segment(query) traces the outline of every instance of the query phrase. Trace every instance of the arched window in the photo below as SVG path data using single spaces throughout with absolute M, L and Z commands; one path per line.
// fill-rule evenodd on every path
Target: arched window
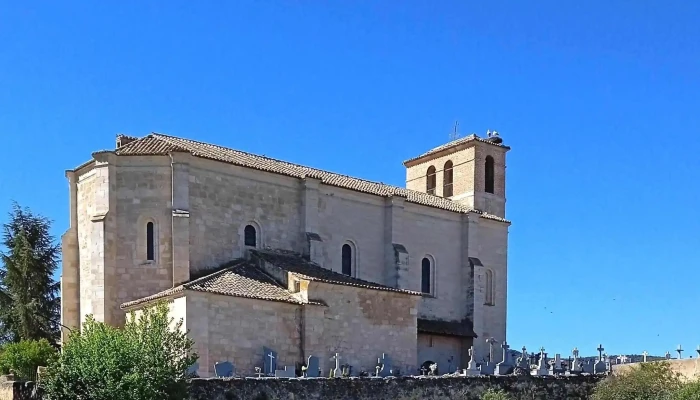
M 256 247 L 257 245 L 257 233 L 255 227 L 251 225 L 246 225 L 244 229 L 244 244 L 245 246 Z
M 485 275 L 485 305 L 494 305 L 494 288 L 493 271 L 487 268 Z
M 146 225 L 146 256 L 147 261 L 155 261 L 155 231 L 153 222 L 148 222 Z
M 426 192 L 433 195 L 435 194 L 436 182 L 436 169 L 434 166 L 430 166 L 427 171 L 426 180 Z
M 494 193 L 494 178 L 495 180 L 494 171 L 494 160 L 492 156 L 487 156 L 485 164 L 485 191 L 488 193 Z
M 451 197 L 453 194 L 453 164 L 451 161 L 447 161 L 444 166 L 444 172 L 443 193 L 443 197 Z
M 425 294 L 432 294 L 432 264 L 429 258 L 426 257 L 422 259 L 421 270 L 421 292 Z
M 342 273 L 349 276 L 352 276 L 352 268 L 353 260 L 352 247 L 348 244 L 344 244 L 342 247 Z

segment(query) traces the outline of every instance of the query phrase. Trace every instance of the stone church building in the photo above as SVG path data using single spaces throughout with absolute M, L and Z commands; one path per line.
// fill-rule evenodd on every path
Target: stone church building
M 264 345 L 278 353 L 277 367 L 304 362 L 310 354 L 319 357 L 325 375 L 333 363 L 328 357 L 336 353 L 356 371 L 373 371 L 379 357 L 386 352 L 403 373 L 416 373 L 424 361 L 437 361 L 441 374 L 465 367 L 473 344 L 477 361 L 489 358 L 488 337 L 503 343 L 506 333 L 508 221 L 505 217 L 505 161 L 508 148 L 495 132 L 484 138 L 474 135 L 460 138 L 405 161 L 406 188 L 386 185 L 183 138 L 154 133 L 140 138 L 118 135 L 115 149 L 93 152 L 91 160 L 66 173 L 70 189 L 70 227 L 63 236 L 62 325 L 76 329 L 90 313 L 99 321 L 118 326 L 124 324 L 126 314 L 163 300 L 169 303 L 172 316 L 183 320 L 199 354 L 199 376 L 212 376 L 215 362 L 232 361 L 239 374 L 253 375 L 255 367 L 262 367 Z M 496 350 L 494 360 L 499 361 L 502 353 Z

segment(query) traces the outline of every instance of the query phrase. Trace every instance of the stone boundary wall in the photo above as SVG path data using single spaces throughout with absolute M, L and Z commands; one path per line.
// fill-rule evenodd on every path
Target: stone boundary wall
M 0 400 L 40 400 L 40 397 L 35 396 L 34 389 L 35 385 L 34 382 L 10 381 L 0 381 Z
M 341 378 L 320 378 L 294 379 L 274 378 L 192 379 L 189 400 L 480 400 L 483 393 L 490 388 L 507 390 L 511 400 L 585 400 L 589 399 L 597 383 L 606 377 L 597 376 L 562 377 L 519 377 L 515 376 L 457 377 Z M 41 400 L 40 396 L 34 395 L 34 382 L 15 382 L 0 382 L 0 400 Z
M 672 370 L 679 373 L 688 380 L 696 380 L 700 379 L 700 358 L 676 359 L 653 361 L 656 362 L 668 362 Z M 622 364 L 612 365 L 613 373 L 619 373 L 641 365 L 643 363 L 630 363 L 628 364 Z
M 328 378 L 296 379 L 254 378 L 232 379 L 193 379 L 190 394 L 190 400 L 480 400 L 483 393 L 490 388 L 499 388 L 507 391 L 512 400 L 580 400 L 589 399 L 595 386 L 605 376 L 555 377 L 526 377 L 508 376 L 500 377 L 489 376 L 485 377 L 411 377 L 389 378 Z

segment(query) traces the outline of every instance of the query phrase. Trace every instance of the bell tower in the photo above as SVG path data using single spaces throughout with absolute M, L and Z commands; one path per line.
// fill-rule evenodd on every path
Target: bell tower
M 421 155 L 403 162 L 406 169 L 406 188 L 443 197 L 462 204 L 470 208 L 505 218 L 506 154 L 510 149 L 496 131 L 487 131 L 485 139 L 474 134 L 448 142 Z

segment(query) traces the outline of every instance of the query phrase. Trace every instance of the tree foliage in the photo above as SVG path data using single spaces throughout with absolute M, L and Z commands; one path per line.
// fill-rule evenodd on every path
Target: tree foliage
M 35 214 L 30 210 L 14 203 L 7 223 L 3 224 L 2 245 L 6 251 L 0 253 L 0 339 L 5 342 L 17 342 L 22 339 L 29 340 L 38 340 L 45 339 L 54 344 L 59 339 L 60 312 L 59 283 L 52 278 L 58 266 L 60 250 L 50 233 L 51 223 L 47 218 Z
M 192 350 L 193 343 L 182 330 L 182 321 L 176 322 L 168 316 L 168 306 L 163 302 L 156 306 L 144 310 L 140 317 L 131 316 L 123 329 L 118 329 L 96 321 L 91 317 L 87 319 L 82 331 L 73 333 L 65 344 L 62 353 L 48 368 L 42 387 L 46 400 L 179 400 L 188 398 L 187 387 L 187 369 L 196 362 L 197 356 Z
M 510 398 L 506 392 L 502 390 L 493 389 L 489 389 L 481 396 L 481 400 L 509 400 Z
M 0 353 L 0 374 L 7 374 L 13 371 L 19 378 L 26 379 L 32 379 L 36 374 L 38 366 L 46 366 L 57 354 L 56 348 L 49 343 L 45 338 L 38 341 L 32 340 L 25 340 L 15 343 L 8 343 L 3 346 Z
M 668 362 L 654 362 L 650 363 L 643 363 L 630 369 L 611 376 L 599 383 L 594 392 L 591 400 L 669 400 L 674 399 L 677 393 L 683 386 L 680 375 L 672 370 Z

